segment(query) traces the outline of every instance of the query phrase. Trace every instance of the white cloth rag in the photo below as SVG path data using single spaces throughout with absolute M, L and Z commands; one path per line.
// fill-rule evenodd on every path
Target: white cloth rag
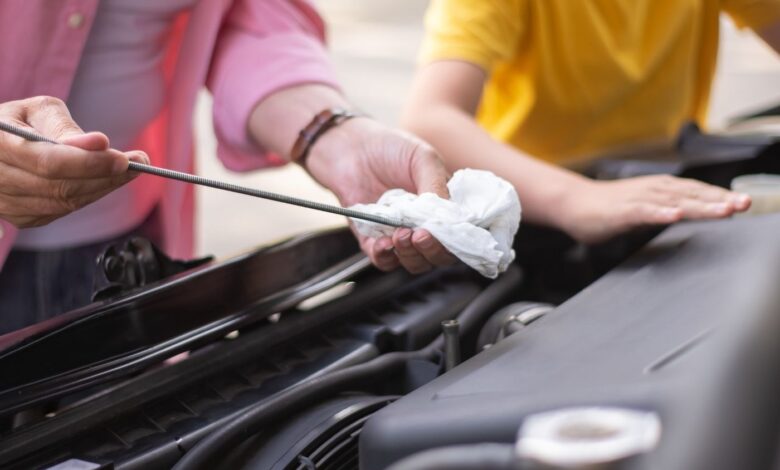
M 388 190 L 375 204 L 360 204 L 352 206 L 353 209 L 377 215 L 399 219 L 410 227 L 426 229 L 455 256 L 486 277 L 495 278 L 508 267 L 515 255 L 512 245 L 521 217 L 520 201 L 514 188 L 510 183 L 488 171 L 469 169 L 464 169 L 456 172 L 447 184 L 451 199 L 444 199 L 432 193 L 415 194 L 399 189 Z M 368 237 L 391 236 L 395 228 L 367 221 L 352 219 L 359 232 Z

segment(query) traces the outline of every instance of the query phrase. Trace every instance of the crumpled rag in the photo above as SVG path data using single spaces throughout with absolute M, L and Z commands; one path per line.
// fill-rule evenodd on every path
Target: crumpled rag
M 452 199 L 444 199 L 432 193 L 414 194 L 401 189 L 393 189 L 385 192 L 376 204 L 360 204 L 352 206 L 353 209 L 377 215 L 399 219 L 408 226 L 427 230 L 455 256 L 488 278 L 495 278 L 508 267 L 515 255 L 512 245 L 521 217 L 520 201 L 514 188 L 510 183 L 488 171 L 469 169 L 464 169 L 456 172 L 447 184 Z M 352 219 L 359 233 L 370 237 L 391 236 L 395 228 L 362 220 Z

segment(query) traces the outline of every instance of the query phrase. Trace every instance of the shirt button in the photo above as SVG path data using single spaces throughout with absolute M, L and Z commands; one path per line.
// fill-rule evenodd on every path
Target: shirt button
M 68 26 L 72 29 L 78 29 L 83 25 L 84 21 L 84 15 L 81 13 L 72 13 L 68 18 L 67 23 L 68 21 Z

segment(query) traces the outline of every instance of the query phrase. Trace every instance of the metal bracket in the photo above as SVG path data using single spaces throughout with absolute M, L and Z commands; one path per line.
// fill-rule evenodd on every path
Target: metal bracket
M 115 244 L 108 247 L 99 255 L 96 261 L 96 274 L 93 286 L 92 301 L 102 300 L 117 296 L 154 282 L 207 263 L 213 260 L 213 256 L 184 261 L 171 259 L 147 239 L 140 237 L 132 237 L 121 245 Z

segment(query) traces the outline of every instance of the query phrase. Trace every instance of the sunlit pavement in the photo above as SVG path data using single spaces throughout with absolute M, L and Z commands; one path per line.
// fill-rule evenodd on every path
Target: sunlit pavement
M 420 0 L 319 0 L 317 3 L 330 26 L 329 40 L 334 62 L 346 93 L 357 106 L 377 119 L 390 124 L 395 123 L 410 83 L 418 44 L 422 34 L 422 16 L 427 2 Z M 344 225 L 344 219 L 337 216 L 204 188 L 198 188 L 198 252 L 225 257 L 282 238 L 323 227 Z M 780 60 L 748 32 L 738 31 L 727 21 L 722 29 L 721 53 L 711 109 L 711 125 L 716 127 L 725 123 L 729 117 L 780 102 Z M 226 171 L 215 157 L 216 144 L 211 126 L 210 100 L 204 91 L 195 120 L 197 131 L 198 173 L 250 186 L 336 204 L 333 196 L 314 182 L 299 168 L 293 166 L 241 175 Z

